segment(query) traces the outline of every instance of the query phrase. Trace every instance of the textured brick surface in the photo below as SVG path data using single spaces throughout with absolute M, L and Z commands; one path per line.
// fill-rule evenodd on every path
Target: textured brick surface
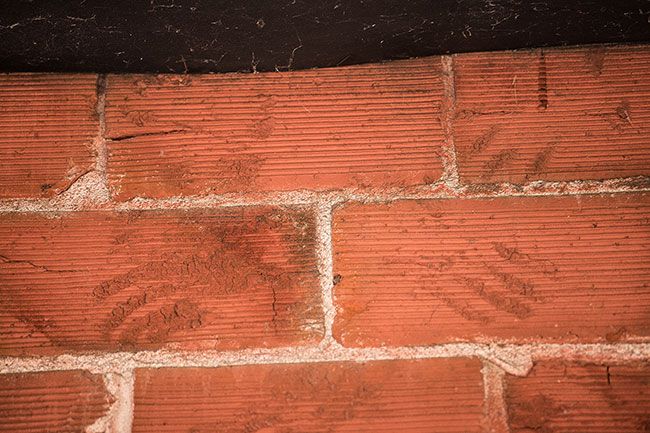
M 58 433 L 82 432 L 98 418 L 104 416 L 112 400 L 105 390 L 101 376 L 79 371 L 59 371 L 53 372 L 0 375 L 0 432 L 15 433 L 35 433 L 39 432 Z
M 206 76 L 110 76 L 107 97 L 107 134 L 113 141 L 109 143 L 109 179 L 118 199 L 128 199 L 135 196 L 162 197 L 171 195 L 302 189 L 324 189 L 350 187 L 408 186 L 436 181 L 442 172 L 438 151 L 443 138 L 439 114 L 442 94 L 439 57 L 380 65 L 372 65 L 287 73 L 210 75 Z
M 560 361 L 546 361 L 537 364 L 527 377 L 507 377 L 506 401 L 509 409 L 509 419 L 512 433 L 528 433 L 532 432 L 557 433 L 591 432 L 596 433 L 619 433 L 646 432 L 650 430 L 650 364 L 616 365 L 577 364 Z
M 214 369 L 170 369 L 137 371 L 133 433 L 190 431 L 195 433 L 222 432 L 281 432 L 285 433 L 332 432 L 479 432 L 483 399 L 480 363 L 476 360 L 452 359 L 450 360 L 386 361 L 363 364 L 357 363 L 331 363 L 296 365 L 259 365 Z
M 650 174 L 650 48 L 644 46 L 577 49 L 543 50 L 459 55 L 454 60 L 456 89 L 455 140 L 461 181 L 473 183 L 484 183 L 505 181 L 517 183 L 541 179 L 550 180 L 598 179 Z
M 0 198 L 47 197 L 60 193 L 80 176 L 93 167 L 93 139 L 98 133 L 99 125 L 96 113 L 96 75 L 0 74 Z
M 650 196 L 642 194 L 624 194 L 616 196 L 545 197 L 415 201 L 404 201 L 387 204 L 351 204 L 335 211 L 333 227 L 335 294 L 338 311 L 334 333 L 346 345 L 381 344 L 424 344 L 462 340 L 494 340 L 577 342 L 611 342 L 650 336 L 650 221 Z
M 307 211 L 282 211 L 273 208 L 261 207 L 216 211 L 150 211 L 117 213 L 101 212 L 72 213 L 53 218 L 34 214 L 5 214 L 0 221 L 0 354 L 45 353 L 98 349 L 108 350 L 158 348 L 232 348 L 297 344 L 317 338 L 322 334 L 320 298 L 316 280 L 313 240 L 313 216 Z

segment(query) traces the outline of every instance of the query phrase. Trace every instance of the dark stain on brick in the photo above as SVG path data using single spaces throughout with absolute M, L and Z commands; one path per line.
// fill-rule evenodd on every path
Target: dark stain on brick
M 548 99 L 548 88 L 547 71 L 546 58 L 543 50 L 540 50 L 538 69 L 538 109 L 543 110 L 547 110 L 549 102 Z
M 433 289 L 429 288 L 427 292 L 465 319 L 469 321 L 475 321 L 483 324 L 487 324 L 493 321 L 491 317 L 473 309 L 465 300 L 455 298 L 445 293 L 445 291 L 437 288 Z
M 465 277 L 457 280 L 473 291 L 480 297 L 498 310 L 511 314 L 520 319 L 526 319 L 532 315 L 532 309 L 513 296 L 505 295 L 492 290 L 488 290 L 485 282 L 474 278 Z
M 96 304 L 110 303 L 110 298 L 126 290 L 135 291 L 133 295 L 115 305 L 103 325 L 103 333 L 109 338 L 117 338 L 124 347 L 134 346 L 138 343 L 162 343 L 174 332 L 202 327 L 204 315 L 197 305 L 191 309 L 192 314 L 175 314 L 190 311 L 186 307 L 207 297 L 214 298 L 227 297 L 243 293 L 258 287 L 269 288 L 269 303 L 274 321 L 282 318 L 286 312 L 286 306 L 281 303 L 278 292 L 292 286 L 290 275 L 284 270 L 264 260 L 262 247 L 248 240 L 250 234 L 271 232 L 291 222 L 277 213 L 277 217 L 262 215 L 237 224 L 211 227 L 209 233 L 196 239 L 196 244 L 186 252 L 166 252 L 129 271 L 103 282 L 93 289 Z M 140 311 L 164 303 L 160 310 L 147 313 L 143 318 L 136 314 Z M 186 221 L 187 226 L 195 223 L 190 215 Z M 178 297 L 182 297 L 183 303 L 178 305 Z
M 122 112 L 127 119 L 134 125 L 140 127 L 144 127 L 146 124 L 153 123 L 156 119 L 155 115 L 152 112 L 144 110 L 124 110 L 123 108 Z
M 253 136 L 260 140 L 265 140 L 269 138 L 273 132 L 275 128 L 275 121 L 270 115 L 258 121 L 254 122 L 253 127 Z
M 615 109 L 616 116 L 616 120 L 614 128 L 620 130 L 626 127 L 632 126 L 632 121 L 630 113 L 630 107 L 629 102 L 625 101 L 621 101 L 619 105 Z
M 166 90 L 190 86 L 192 83 L 192 77 L 187 74 L 178 75 L 174 74 L 159 74 L 157 75 L 137 75 L 133 82 L 133 86 L 136 88 L 136 92 L 141 96 L 147 96 L 148 92 L 162 87 Z
M 641 417 L 638 422 L 638 430 L 641 432 L 650 432 L 650 416 L 648 417 Z
M 219 310 L 204 303 L 222 299 L 227 302 L 252 296 L 259 300 L 260 318 L 273 321 L 281 331 L 297 315 L 306 314 L 315 299 L 296 297 L 293 290 L 305 281 L 310 281 L 318 271 L 314 267 L 313 220 L 309 211 L 290 211 L 266 208 L 262 211 L 239 208 L 220 212 L 197 210 L 179 214 L 172 223 L 183 226 L 177 230 L 165 231 L 148 257 L 137 257 L 137 265 L 112 271 L 118 273 L 87 289 L 88 313 L 86 324 L 79 324 L 87 335 L 81 340 L 68 332 L 68 325 L 57 318 L 50 320 L 48 313 L 20 295 L 21 290 L 3 289 L 2 313 L 12 317 L 28 338 L 32 333 L 36 342 L 46 350 L 56 347 L 65 350 L 97 350 L 116 347 L 125 350 L 160 347 L 169 342 L 179 342 L 196 330 L 220 324 Z M 125 242 L 125 233 L 137 238 L 142 220 L 163 211 L 130 211 L 121 217 L 121 228 L 115 231 L 115 243 L 107 242 L 109 254 L 112 248 Z M 85 272 L 78 267 L 52 270 L 24 260 L 17 261 L 1 257 L 4 267 L 21 266 L 21 272 L 55 272 Z M 284 245 L 282 260 L 269 247 Z M 61 218 L 55 230 L 66 230 L 67 218 Z M 204 218 L 217 213 L 217 218 Z M 118 250 L 123 254 L 128 245 Z M 215 341 L 223 337 L 215 334 Z M 36 341 L 45 338 L 48 343 Z
M 244 150 L 220 158 L 216 163 L 213 176 L 210 182 L 209 192 L 221 192 L 250 191 L 254 189 L 259 171 L 264 161 L 262 157 L 256 154 L 248 153 Z
M 596 48 L 587 49 L 585 53 L 585 58 L 587 63 L 589 67 L 590 72 L 595 76 L 600 76 L 602 73 L 605 57 L 606 51 L 604 47 L 594 47 Z
M 509 247 L 504 244 L 499 242 L 492 243 L 494 249 L 498 255 L 508 261 L 512 261 L 517 262 L 529 259 L 529 255 L 521 253 L 518 249 L 513 247 Z
M 519 295 L 527 297 L 531 297 L 536 300 L 542 300 L 534 296 L 535 287 L 533 283 L 524 280 L 509 272 L 501 271 L 497 267 L 485 262 L 483 264 L 490 272 L 494 276 L 502 283 L 505 288 Z
M 499 126 L 493 124 L 488 130 L 488 131 L 483 134 L 473 141 L 471 150 L 470 155 L 472 156 L 482 152 L 491 142 L 495 137 L 499 130 Z
M 485 164 L 485 174 L 482 176 L 485 178 L 489 178 L 493 176 L 496 172 L 502 169 L 510 162 L 515 159 L 517 152 L 513 149 L 506 149 L 492 156 Z
M 539 394 L 526 401 L 519 401 L 513 398 L 507 398 L 509 418 L 510 424 L 513 431 L 532 431 L 540 433 L 552 433 L 551 424 L 554 418 L 562 413 L 563 408 L 555 403 L 552 399 L 544 395 Z
M 544 171 L 547 166 L 552 154 L 555 150 L 555 146 L 551 146 L 541 150 L 539 153 L 538 153 L 533 161 L 532 166 L 532 173 L 539 174 Z
M 621 327 L 615 331 L 610 332 L 605 335 L 605 338 L 607 342 L 612 343 L 621 342 L 619 341 L 625 340 L 628 335 L 628 331 L 625 327 Z
M 529 266 L 533 266 L 545 275 L 555 275 L 558 271 L 557 266 L 552 261 L 545 259 L 536 259 L 525 253 L 520 252 L 517 248 L 508 246 L 500 242 L 494 242 L 492 245 L 496 253 L 502 258 L 509 262 L 523 264 Z
M 131 344 L 138 341 L 144 341 L 156 344 L 162 344 L 168 341 L 173 334 L 180 331 L 195 329 L 202 326 L 202 317 L 206 314 L 195 301 L 185 298 L 183 298 L 172 303 L 167 303 L 155 311 L 147 313 L 144 317 L 139 317 L 127 328 L 120 334 L 119 341 L 127 347 Z

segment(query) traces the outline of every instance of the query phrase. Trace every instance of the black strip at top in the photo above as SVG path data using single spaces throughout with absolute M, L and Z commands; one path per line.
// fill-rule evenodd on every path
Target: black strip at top
M 4 71 L 174 72 L 212 72 L 288 70 L 354 64 L 446 53 L 599 43 L 650 42 L 650 0 L 298 0 L 110 0 L 4 0 L 0 12 L 0 69 Z

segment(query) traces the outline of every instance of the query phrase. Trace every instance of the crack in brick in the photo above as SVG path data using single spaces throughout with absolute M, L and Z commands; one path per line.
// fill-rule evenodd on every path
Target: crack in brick
M 43 265 L 39 265 L 31 261 L 27 260 L 19 260 L 11 259 L 8 257 L 0 254 L 0 260 L 5 263 L 10 264 L 26 264 L 34 268 L 42 270 L 47 272 L 62 273 L 73 273 L 78 272 L 75 270 L 54 270 L 48 267 Z
M 152 136 L 163 136 L 183 133 L 188 132 L 192 132 L 186 129 L 172 129 L 174 130 L 151 132 L 134 134 L 128 135 L 124 135 L 110 138 L 109 140 L 112 142 L 118 142 L 122 141 L 129 140 L 136 138 Z

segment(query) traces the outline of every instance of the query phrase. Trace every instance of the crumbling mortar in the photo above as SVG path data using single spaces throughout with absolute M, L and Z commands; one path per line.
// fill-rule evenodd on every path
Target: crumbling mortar
M 150 351 L 95 354 L 68 354 L 44 357 L 10 357 L 0 358 L 0 374 L 70 370 L 84 370 L 103 375 L 107 390 L 113 401 L 107 413 L 86 429 L 87 433 L 131 433 L 134 403 L 134 370 L 138 368 L 169 368 L 202 367 L 209 368 L 240 365 L 279 364 L 332 362 L 362 362 L 403 359 L 407 360 L 458 357 L 481 358 L 485 390 L 485 421 L 488 432 L 507 433 L 505 405 L 503 401 L 503 379 L 505 374 L 526 376 L 537 359 L 558 359 L 587 362 L 610 363 L 626 363 L 638 361 L 650 361 L 650 343 L 627 344 L 525 344 L 521 345 L 462 343 L 408 347 L 344 348 L 332 338 L 326 338 L 320 346 L 278 348 L 274 349 L 250 349 L 228 352 L 210 350 L 201 352 L 189 351 Z
M 484 394 L 484 405 L 483 412 L 485 431 L 491 433 L 509 433 L 507 406 L 505 398 L 505 371 L 496 365 L 489 361 L 483 359 L 483 366 L 482 370 Z
M 115 211 L 183 209 L 220 208 L 251 206 L 316 206 L 320 203 L 327 202 L 335 204 L 346 202 L 375 203 L 388 203 L 400 200 L 446 199 L 463 198 L 471 199 L 507 197 L 570 196 L 628 193 L 636 192 L 641 193 L 650 192 L 650 176 L 637 176 L 635 177 L 600 180 L 554 182 L 536 181 L 521 185 L 507 183 L 473 186 L 466 185 L 453 188 L 443 182 L 418 187 L 369 190 L 348 189 L 322 192 L 308 191 L 299 191 L 268 193 L 195 196 L 176 197 L 161 199 L 136 198 L 123 203 L 108 202 L 105 180 L 78 181 L 65 193 L 53 199 L 0 200 L 0 212 L 31 212 L 58 213 L 82 210 L 111 210 Z M 82 177 L 96 176 L 97 171 L 93 171 Z M 87 200 L 89 196 L 96 199 Z M 86 190 L 94 187 L 94 191 Z
M 332 329 L 336 314 L 336 310 L 333 295 L 334 280 L 333 267 L 332 236 L 332 214 L 334 202 L 330 200 L 317 201 L 315 208 L 316 214 L 316 252 L 319 280 L 322 296 L 322 301 L 324 332 L 324 337 L 321 344 L 324 348 L 335 343 L 333 336 Z
M 334 341 L 328 345 L 287 347 L 268 349 L 247 349 L 236 351 L 179 351 L 163 350 L 153 351 L 74 354 L 34 357 L 0 357 L 0 374 L 42 371 L 67 370 L 86 370 L 101 374 L 127 371 L 138 368 L 183 367 L 217 367 L 221 366 L 346 361 L 361 362 L 397 359 L 418 359 L 460 357 L 478 357 L 489 361 L 510 374 L 524 377 L 532 367 L 534 361 L 545 359 L 561 359 L 583 362 L 619 362 L 650 361 L 650 343 L 586 344 L 505 344 L 455 343 L 425 346 L 350 348 L 344 347 Z
M 441 64 L 443 91 L 443 101 L 441 109 L 441 121 L 445 139 L 442 146 L 441 152 L 441 156 L 443 168 L 443 182 L 450 188 L 457 191 L 460 187 L 454 139 L 454 129 L 453 125 L 456 106 L 456 91 L 455 82 L 454 59 L 452 55 L 445 55 L 441 57 Z
M 131 433 L 134 407 L 134 374 L 133 370 L 123 370 L 112 372 L 103 373 L 103 380 L 107 392 L 111 397 L 112 402 L 105 415 L 99 418 L 91 425 L 85 428 L 85 433 Z

